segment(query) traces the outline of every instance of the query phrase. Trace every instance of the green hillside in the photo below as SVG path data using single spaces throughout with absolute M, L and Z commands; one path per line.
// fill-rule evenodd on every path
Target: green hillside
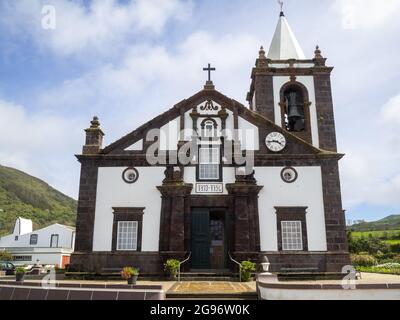
M 375 231 L 396 230 L 400 230 L 400 215 L 392 215 L 383 219 L 373 222 L 366 222 L 350 226 L 349 228 L 353 231 Z
M 17 217 L 27 218 L 32 220 L 34 229 L 41 228 L 54 223 L 64 224 L 74 226 L 76 217 L 77 201 L 63 194 L 51 187 L 46 183 L 38 179 L 18 170 L 6 167 L 0 165 L 0 236 L 10 234 L 13 230 L 14 224 Z

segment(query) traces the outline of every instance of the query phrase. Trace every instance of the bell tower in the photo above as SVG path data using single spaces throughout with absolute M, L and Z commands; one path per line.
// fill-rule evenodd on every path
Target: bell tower
M 262 115 L 293 134 L 319 148 L 336 152 L 337 148 L 330 77 L 333 67 L 326 67 L 326 61 L 317 45 L 313 59 L 307 59 L 288 22 L 283 11 L 281 11 L 278 22 L 268 53 L 268 55 L 262 46 L 259 51 L 259 55 L 251 74 L 252 82 L 247 97 L 250 109 Z

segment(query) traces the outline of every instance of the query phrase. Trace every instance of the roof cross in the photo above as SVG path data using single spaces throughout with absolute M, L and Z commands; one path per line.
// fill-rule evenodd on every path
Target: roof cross
M 212 68 L 210 63 L 208 63 L 208 68 L 203 68 L 203 71 L 208 71 L 208 81 L 211 82 L 211 71 L 216 71 L 216 68 Z

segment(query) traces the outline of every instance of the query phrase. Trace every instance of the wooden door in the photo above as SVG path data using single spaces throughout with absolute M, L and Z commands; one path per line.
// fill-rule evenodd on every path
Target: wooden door
M 202 209 L 193 209 L 192 213 L 191 222 L 191 233 L 192 269 L 210 269 L 210 234 L 209 219 L 210 215 L 208 209 L 200 208 Z

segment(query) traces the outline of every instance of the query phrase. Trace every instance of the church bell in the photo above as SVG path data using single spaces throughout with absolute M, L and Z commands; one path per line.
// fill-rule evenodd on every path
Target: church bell
M 299 107 L 296 100 L 297 96 L 296 92 L 291 92 L 289 95 L 289 99 L 287 99 L 288 117 L 290 119 L 296 119 L 301 118 L 303 117 L 301 113 L 300 112 Z

